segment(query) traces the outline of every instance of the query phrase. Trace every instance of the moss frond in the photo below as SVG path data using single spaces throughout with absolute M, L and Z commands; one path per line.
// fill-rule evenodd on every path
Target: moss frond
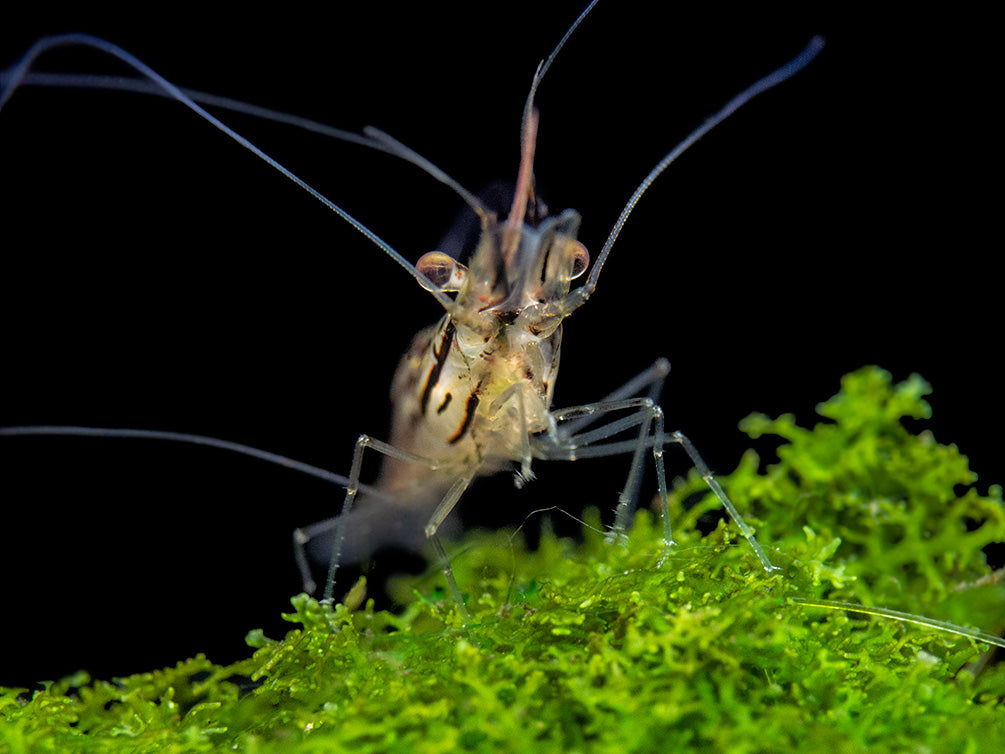
M 783 438 L 776 463 L 764 466 L 751 450 L 722 484 L 753 523 L 781 571 L 769 574 L 725 523 L 704 537 L 691 525 L 713 502 L 674 506 L 676 546 L 663 563 L 662 530 L 644 510 L 623 544 L 607 545 L 596 511 L 588 511 L 581 542 L 544 532 L 534 552 L 514 532 L 472 532 L 457 546 L 453 564 L 473 621 L 466 627 L 434 570 L 419 579 L 397 581 L 392 588 L 411 601 L 400 615 L 376 610 L 359 596 L 332 610 L 303 595 L 293 598 L 292 629 L 281 641 L 250 633 L 251 658 L 223 668 L 199 657 L 164 670 L 109 682 L 74 675 L 30 695 L 19 689 L 0 690 L 0 751 L 247 751 L 251 752 L 640 751 L 993 751 L 1005 750 L 1005 673 L 982 655 L 987 646 L 965 637 L 897 620 L 812 607 L 792 599 L 857 602 L 1001 632 L 1005 625 L 1005 579 L 990 570 L 981 548 L 1005 540 L 1005 518 L 1000 487 L 980 496 L 965 457 L 926 433 L 912 434 L 901 420 L 928 417 L 927 384 L 917 376 L 895 385 L 885 371 L 868 367 L 845 377 L 840 393 L 817 408 L 826 421 L 801 429 L 791 417 L 750 416 L 742 425 L 753 438 L 768 433 Z M 693 475 L 674 491 L 676 503 L 694 499 L 702 481 Z

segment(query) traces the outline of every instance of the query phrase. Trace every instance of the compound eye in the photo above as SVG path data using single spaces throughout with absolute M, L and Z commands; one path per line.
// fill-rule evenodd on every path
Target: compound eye
M 590 260 L 590 256 L 585 246 L 580 241 L 574 241 L 572 245 L 573 265 L 570 279 L 575 279 L 582 275 L 589 265 Z
M 442 292 L 455 292 L 460 290 L 467 276 L 468 269 L 445 253 L 438 251 L 431 251 L 423 255 L 416 263 L 416 269 L 426 277 L 433 284 L 434 288 L 430 289 Z

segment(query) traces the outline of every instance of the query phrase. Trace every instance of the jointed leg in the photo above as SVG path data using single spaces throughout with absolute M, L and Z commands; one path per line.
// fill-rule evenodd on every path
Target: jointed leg
M 333 521 L 335 532 L 323 598 L 323 602 L 330 604 L 333 599 L 335 578 L 341 557 L 345 533 L 345 522 L 352 509 L 353 504 L 360 487 L 360 475 L 364 451 L 369 447 L 392 459 L 423 465 L 433 471 L 439 466 L 436 461 L 399 449 L 389 444 L 366 435 L 361 435 L 356 442 L 346 493 L 341 514 Z M 299 543 L 297 559 L 303 573 L 306 566 L 306 559 L 302 552 L 303 544 Z M 304 534 L 298 530 L 294 536 L 294 542 L 298 543 L 298 534 Z M 322 522 L 319 526 L 323 526 L 328 522 Z
M 295 559 L 301 578 L 304 592 L 313 595 L 317 587 L 312 574 L 308 560 L 305 547 L 312 539 L 338 526 L 340 516 L 335 516 L 302 528 L 296 528 L 293 533 L 293 543 Z
M 443 574 L 465 624 L 470 622 L 469 615 L 464 604 L 463 598 L 453 573 L 450 560 L 445 551 L 437 532 L 440 526 L 456 505 L 463 493 L 470 484 L 477 472 L 477 467 L 473 466 L 470 470 L 456 480 L 440 502 L 430 519 L 425 528 L 426 537 L 430 540 L 442 564 Z
M 665 358 L 660 358 L 651 366 L 631 379 L 623 385 L 602 398 L 593 405 L 611 403 L 637 396 L 645 392 L 647 397 L 658 405 L 662 389 L 670 369 L 670 362 Z M 580 431 L 601 417 L 600 412 L 581 416 L 566 423 L 563 427 L 565 436 L 570 436 Z
M 346 522 L 358 492 L 363 485 L 359 482 L 364 452 L 368 449 L 372 449 L 392 459 L 421 465 L 432 471 L 439 469 L 439 462 L 401 449 L 366 435 L 361 435 L 356 443 L 342 510 L 339 516 L 294 532 L 295 556 L 307 591 L 313 591 L 314 585 L 304 547 L 311 538 L 334 528 L 334 536 L 323 598 L 323 602 L 330 604 L 333 600 L 335 576 L 340 563 L 346 531 Z M 441 560 L 448 587 L 458 605 L 464 620 L 468 622 L 468 616 L 449 561 L 437 532 L 477 472 L 477 467 L 473 467 L 452 483 L 435 510 L 425 528 L 425 533 Z
M 667 440 L 681 445 L 706 483 L 725 508 L 767 571 L 779 570 L 770 561 L 758 542 L 753 532 L 743 519 L 733 503 L 714 476 L 690 440 L 679 431 L 675 431 Z
M 636 508 L 642 476 L 643 453 L 648 444 L 652 422 L 659 418 L 659 430 L 662 434 L 662 413 L 657 404 L 666 378 L 670 370 L 668 359 L 660 358 L 654 364 L 596 403 L 555 412 L 556 419 L 564 422 L 560 434 L 566 446 L 575 448 L 609 438 L 630 427 L 639 425 L 639 433 L 632 450 L 633 455 L 628 477 L 620 495 L 613 533 L 616 538 L 627 530 L 631 516 Z M 580 433 L 583 429 L 609 412 L 629 408 L 638 408 L 637 413 L 588 433 Z M 655 460 L 658 472 L 663 468 L 661 450 Z M 647 398 L 630 398 L 644 392 Z M 668 530 L 666 540 L 672 542 Z M 664 517 L 665 524 L 669 526 L 668 519 Z M 658 448 L 654 445 L 654 456 Z
M 594 420 L 612 412 L 631 410 L 629 415 L 612 420 L 593 430 L 569 436 L 562 432 L 559 442 L 544 445 L 540 451 L 545 458 L 572 460 L 589 457 L 599 457 L 631 453 L 632 459 L 627 479 L 619 497 L 612 534 L 612 540 L 624 536 L 636 507 L 645 449 L 652 449 L 664 508 L 668 508 L 662 458 L 663 436 L 663 412 L 649 397 L 602 402 L 555 411 L 555 417 L 559 421 L 587 416 Z M 610 442 L 601 442 L 635 427 L 639 429 L 636 439 Z M 667 528 L 666 537 L 668 546 L 673 542 Z M 669 518 L 665 517 L 665 526 L 669 526 Z
M 652 448 L 658 480 L 661 511 L 664 524 L 664 539 L 668 547 L 673 544 L 663 457 L 663 449 L 667 443 L 677 443 L 684 449 L 708 486 L 725 508 L 767 571 L 776 570 L 753 533 L 689 439 L 678 431 L 666 436 L 664 432 L 664 419 L 662 409 L 647 398 L 640 398 L 596 403 L 553 412 L 558 421 L 572 420 L 562 430 L 558 444 L 552 443 L 541 450 L 546 458 L 573 460 L 592 456 L 597 457 L 632 453 L 632 463 L 625 486 L 620 496 L 613 533 L 615 537 L 626 532 L 634 509 L 641 475 L 642 453 L 647 446 Z M 567 427 L 582 428 L 589 421 L 596 421 L 608 412 L 636 408 L 632 415 L 609 422 L 594 430 L 577 434 L 567 434 Z M 638 440 L 602 442 L 634 426 L 640 426 Z

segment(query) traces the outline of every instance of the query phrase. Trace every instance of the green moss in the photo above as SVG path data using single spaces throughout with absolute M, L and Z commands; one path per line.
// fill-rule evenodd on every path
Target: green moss
M 331 612 L 303 595 L 293 599 L 295 629 L 279 642 L 252 631 L 253 658 L 221 668 L 200 657 L 165 670 L 105 683 L 74 675 L 29 696 L 16 688 L 0 692 L 0 751 L 246 751 L 250 752 L 641 751 L 727 750 L 732 751 L 1005 751 L 1005 673 L 981 658 L 986 647 L 972 639 L 896 620 L 808 606 L 791 599 L 848 601 L 916 613 L 997 632 L 1005 626 L 1005 580 L 990 572 L 980 548 L 1005 539 L 1005 516 L 999 487 L 982 497 L 971 485 L 976 478 L 954 446 L 938 445 L 928 432 L 910 433 L 900 419 L 928 417 L 927 386 L 918 376 L 893 386 L 887 373 L 872 367 L 845 377 L 840 394 L 817 408 L 828 421 L 805 430 L 788 417 L 751 416 L 742 425 L 753 437 L 769 433 L 783 438 L 778 463 L 763 469 L 752 451 L 722 483 L 751 519 L 781 571 L 769 574 L 724 524 L 704 538 L 693 527 L 700 514 L 717 506 L 707 495 L 687 511 L 679 502 L 696 498 L 702 482 L 693 475 L 674 492 L 677 545 L 659 569 L 661 529 L 644 510 L 623 547 L 606 545 L 596 512 L 588 512 L 581 544 L 545 532 L 535 553 L 509 532 L 472 533 L 461 542 L 453 563 L 474 623 L 464 628 L 436 573 L 393 585 L 412 601 L 400 616 L 360 606 L 361 591 Z

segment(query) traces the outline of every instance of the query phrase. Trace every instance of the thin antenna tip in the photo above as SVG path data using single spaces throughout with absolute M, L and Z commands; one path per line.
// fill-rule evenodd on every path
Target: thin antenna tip
M 826 41 L 823 35 L 819 34 L 815 34 L 811 39 L 807 45 L 804 54 L 809 56 L 810 59 L 814 58 L 826 45 Z

